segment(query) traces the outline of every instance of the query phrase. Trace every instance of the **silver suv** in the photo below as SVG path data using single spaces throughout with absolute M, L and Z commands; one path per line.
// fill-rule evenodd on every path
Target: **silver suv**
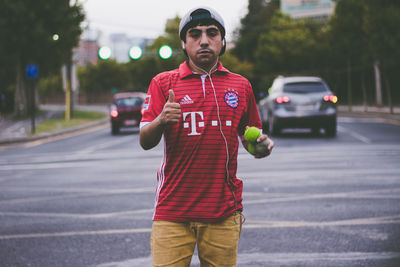
M 329 88 L 322 78 L 318 77 L 299 76 L 287 77 L 279 76 L 274 81 L 271 88 L 269 89 L 268 96 L 260 100 L 259 105 L 259 109 L 261 120 L 263 124 L 263 129 L 272 135 L 276 135 L 284 128 L 310 128 L 313 133 L 319 133 L 322 128 L 327 136 L 336 136 L 336 119 L 337 115 L 336 106 L 338 99 Z

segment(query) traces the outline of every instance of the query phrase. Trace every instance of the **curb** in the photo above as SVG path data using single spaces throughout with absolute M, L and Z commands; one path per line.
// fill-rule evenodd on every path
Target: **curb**
M 105 118 L 100 120 L 88 123 L 73 127 L 53 132 L 44 133 L 34 136 L 27 137 L 13 138 L 8 138 L 1 140 L 0 141 L 0 145 L 11 144 L 21 143 L 34 141 L 47 138 L 80 131 L 84 129 L 88 129 L 94 127 L 99 126 L 104 124 L 105 125 L 109 123 L 109 118 Z
M 389 113 L 378 112 L 368 111 L 369 112 L 353 111 L 351 112 L 342 110 L 338 110 L 338 116 L 347 117 L 357 118 L 366 119 L 372 119 L 377 120 L 381 122 L 384 122 L 389 123 L 395 125 L 400 125 L 400 114 L 398 113 L 393 114 Z

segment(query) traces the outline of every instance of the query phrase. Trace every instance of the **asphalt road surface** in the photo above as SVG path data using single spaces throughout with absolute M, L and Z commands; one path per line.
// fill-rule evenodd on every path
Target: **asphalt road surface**
M 244 214 L 246 218 L 239 246 L 238 266 L 400 266 L 400 126 L 364 119 L 339 118 L 337 138 L 314 136 L 305 131 L 288 131 L 274 138 L 276 145 L 272 155 L 266 159 L 255 159 L 241 148 L 239 152 L 239 165 L 238 176 L 244 180 Z M 144 151 L 139 147 L 137 131 L 125 131 L 117 136 L 111 136 L 109 128 L 100 128 L 62 138 L 47 139 L 6 148 L 0 146 L 0 266 L 75 267 L 85 266 L 102 267 L 150 266 L 151 262 L 149 241 L 156 180 L 156 171 L 162 161 L 163 147 L 159 146 L 149 151 Z M 200 266 L 196 254 L 192 260 L 192 266 Z

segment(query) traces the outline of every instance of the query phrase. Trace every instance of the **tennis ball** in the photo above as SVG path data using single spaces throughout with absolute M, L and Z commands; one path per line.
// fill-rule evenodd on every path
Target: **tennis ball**
M 252 127 L 247 128 L 244 134 L 245 140 L 250 143 L 256 143 L 257 139 L 261 134 L 259 129 L 256 127 L 252 126 Z
M 251 144 L 253 143 L 248 143 L 247 149 L 248 147 L 248 152 L 253 155 L 255 155 L 256 151 L 255 153 L 255 145 Z

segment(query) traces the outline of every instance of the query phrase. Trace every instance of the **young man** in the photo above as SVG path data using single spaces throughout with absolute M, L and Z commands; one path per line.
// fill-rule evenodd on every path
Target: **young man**
M 154 77 L 150 85 L 145 103 L 143 118 L 141 122 L 140 139 L 141 146 L 146 150 L 155 147 L 164 136 L 164 159 L 157 173 L 158 183 L 157 187 L 151 239 L 153 266 L 190 266 L 191 258 L 197 243 L 201 266 L 236 266 L 237 251 L 242 221 L 242 181 L 236 177 L 239 136 L 247 150 L 247 144 L 243 137 L 246 126 L 256 126 L 261 129 L 261 125 L 255 100 L 250 83 L 242 76 L 229 72 L 219 61 L 219 56 L 225 51 L 225 29 L 223 20 L 217 12 L 207 6 L 191 10 L 183 18 L 180 24 L 179 31 L 183 49 L 188 58 L 178 69 L 162 73 Z M 265 135 L 261 135 L 257 141 L 268 140 L 270 153 L 275 143 Z

